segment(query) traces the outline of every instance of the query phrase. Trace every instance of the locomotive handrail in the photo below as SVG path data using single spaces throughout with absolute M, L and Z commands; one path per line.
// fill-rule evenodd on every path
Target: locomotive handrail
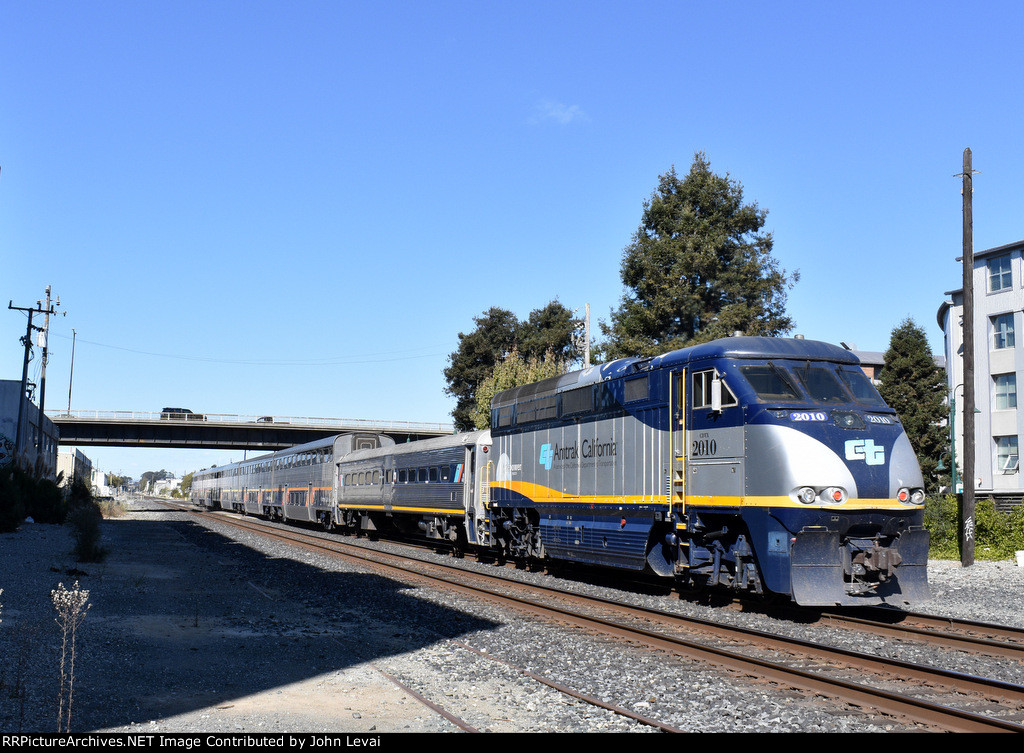
M 480 488 L 480 498 L 481 506 L 485 509 L 489 509 L 490 503 L 490 473 L 492 465 L 490 461 L 481 469 Z

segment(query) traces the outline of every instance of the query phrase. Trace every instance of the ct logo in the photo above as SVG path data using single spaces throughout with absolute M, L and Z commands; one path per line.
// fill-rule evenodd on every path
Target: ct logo
M 551 469 L 554 456 L 554 452 L 553 452 L 550 444 L 543 444 L 541 447 L 539 459 L 539 464 L 544 466 L 547 470 Z
M 885 462 L 885 450 L 884 446 L 876 445 L 872 439 L 863 439 L 859 440 L 848 440 L 845 444 L 845 456 L 847 460 L 859 461 L 863 461 L 868 465 L 883 465 Z

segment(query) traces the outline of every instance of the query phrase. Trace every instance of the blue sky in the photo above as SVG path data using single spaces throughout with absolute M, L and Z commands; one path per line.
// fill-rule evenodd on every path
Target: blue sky
M 884 351 L 892 329 L 911 316 L 942 352 L 935 311 L 960 278 L 962 153 L 971 147 L 975 166 L 974 241 L 978 251 L 1024 238 L 1019 220 L 1024 172 L 1020 3 L 864 2 L 244 2 L 0 2 L 0 299 L 31 307 L 51 285 L 65 315 L 52 320 L 46 408 L 67 408 L 73 329 L 76 333 L 72 409 L 155 411 L 168 405 L 215 413 L 448 421 L 453 404 L 441 373 L 462 332 L 491 305 L 524 316 L 555 298 L 573 310 L 590 303 L 595 327 L 620 301 L 619 262 L 661 173 L 687 171 L 697 150 L 743 186 L 746 199 L 767 210 L 779 265 L 802 276 L 788 299 L 797 334 Z M 83 449 L 101 468 L 135 475 L 161 467 L 181 473 L 221 460 L 209 453 Z M 10 310 L 0 316 L 0 378 L 20 379 L 25 316 Z

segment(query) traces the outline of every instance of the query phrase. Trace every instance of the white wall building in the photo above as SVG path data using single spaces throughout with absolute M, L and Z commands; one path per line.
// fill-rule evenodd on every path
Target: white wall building
M 110 485 L 111 474 L 95 468 L 93 468 L 91 474 L 93 495 L 97 497 L 110 497 L 114 495 L 115 488 Z
M 37 405 L 27 398 L 23 398 L 21 380 L 0 380 L 0 463 L 5 464 L 12 461 L 16 452 L 15 444 L 19 437 L 19 416 L 21 424 L 20 438 L 21 444 L 19 462 L 21 466 L 30 469 L 37 469 L 42 477 L 53 479 L 56 475 L 58 436 L 57 428 L 49 418 L 41 414 Z
M 1017 406 L 1017 385 L 1024 385 L 1024 247 L 1024 240 L 975 253 L 972 279 L 974 310 L 972 329 L 974 338 L 975 432 L 975 487 L 977 495 L 1020 500 L 1024 493 L 1019 461 L 1020 438 L 1024 431 L 1024 416 Z M 947 292 L 948 299 L 938 309 L 937 320 L 944 333 L 948 384 L 953 408 L 954 448 L 958 466 L 962 469 L 963 447 L 963 288 Z
M 71 448 L 67 450 L 59 450 L 57 458 L 57 471 L 58 475 L 62 474 L 61 486 L 70 487 L 75 478 L 81 478 L 87 485 L 91 484 L 93 469 L 91 461 L 86 455 L 76 448 Z
M 153 494 L 164 496 L 169 496 L 175 491 L 180 489 L 183 479 L 177 478 L 168 478 L 155 481 L 153 487 Z

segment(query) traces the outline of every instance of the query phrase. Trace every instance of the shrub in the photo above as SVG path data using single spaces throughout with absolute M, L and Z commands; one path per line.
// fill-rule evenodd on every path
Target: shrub
M 100 505 L 93 497 L 90 488 L 77 478 L 70 487 L 68 498 L 70 509 L 66 521 L 70 528 L 75 542 L 74 553 L 80 562 L 98 562 L 103 560 L 108 551 L 100 545 L 100 527 L 103 517 Z
M 107 550 L 100 545 L 102 513 L 98 505 L 91 501 L 86 504 L 81 504 L 73 508 L 67 517 L 67 522 L 72 530 L 72 535 L 75 541 L 74 554 L 80 562 L 100 562 L 105 558 Z
M 1012 558 L 1016 550 L 1024 549 L 1024 506 L 1017 506 L 1007 513 L 998 510 L 993 500 L 988 498 L 975 501 L 975 559 L 996 560 Z M 926 501 L 924 521 L 930 535 L 930 557 L 940 559 L 960 559 L 960 530 L 958 497 L 951 495 L 932 497 Z
M 25 511 L 21 485 L 15 477 L 16 472 L 12 464 L 0 469 L 0 532 L 11 532 L 16 530 L 25 517 Z
M 0 531 L 14 531 L 26 517 L 31 517 L 36 523 L 63 524 L 69 509 L 69 503 L 56 483 L 48 479 L 36 477 L 12 464 L 0 470 Z
M 97 501 L 104 519 L 122 517 L 125 513 L 125 509 L 117 500 L 107 497 L 98 499 Z
M 53 482 L 47 479 L 30 480 L 28 486 L 30 492 L 26 500 L 26 515 L 32 517 L 35 522 L 47 524 L 63 524 L 68 512 L 68 503 L 59 487 Z

